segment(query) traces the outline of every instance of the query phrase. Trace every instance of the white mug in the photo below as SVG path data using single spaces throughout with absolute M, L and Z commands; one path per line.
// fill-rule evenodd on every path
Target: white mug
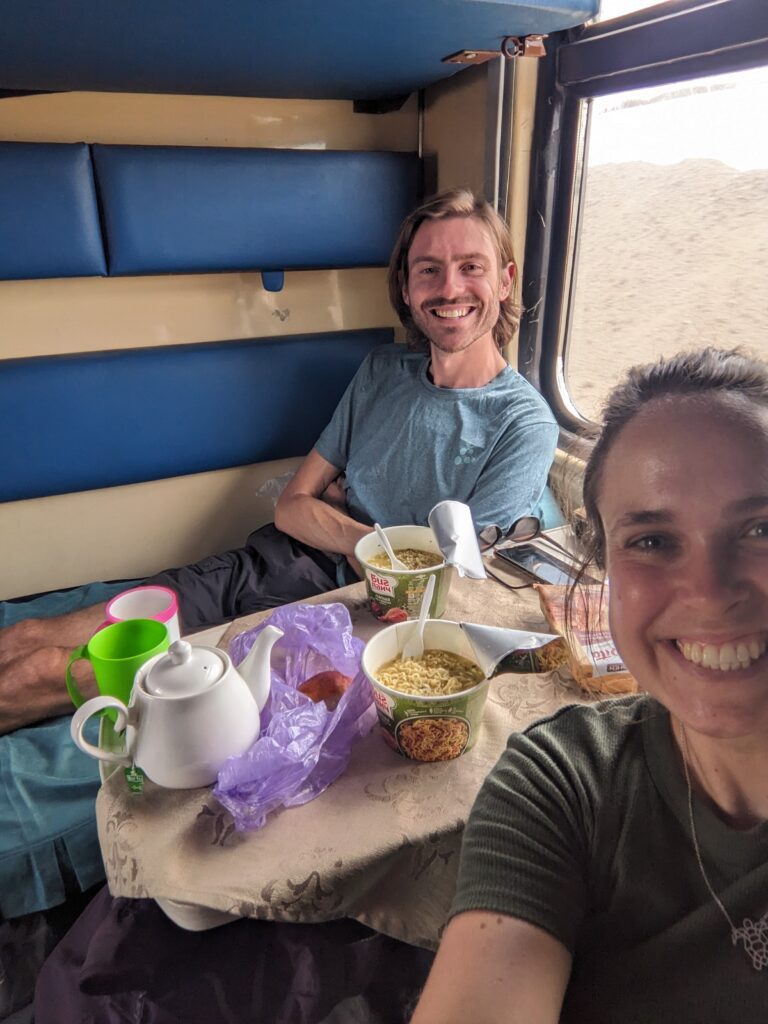
M 173 591 L 163 586 L 148 585 L 136 587 L 120 593 L 111 598 L 106 605 L 106 619 L 102 626 L 131 619 L 153 619 L 163 623 L 167 627 L 170 643 L 180 639 L 180 628 L 177 597 Z

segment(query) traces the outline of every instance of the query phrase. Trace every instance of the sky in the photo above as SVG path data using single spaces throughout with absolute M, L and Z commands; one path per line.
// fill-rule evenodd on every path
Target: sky
M 768 133 L 763 129 L 765 112 L 768 107 L 768 68 L 757 69 L 695 80 L 665 87 L 639 90 L 596 99 L 594 105 L 589 157 L 590 165 L 638 160 L 661 164 L 671 164 L 687 159 L 716 159 L 739 170 L 768 169 Z
M 768 68 L 762 67 L 738 72 L 612 95 L 594 100 L 589 157 L 589 165 L 640 160 L 660 164 L 674 164 L 686 159 L 715 159 L 742 171 L 768 168 L 768 133 L 763 130 L 765 112 L 768 107 Z M 643 0 L 602 0 L 600 19 L 604 20 L 648 6 Z

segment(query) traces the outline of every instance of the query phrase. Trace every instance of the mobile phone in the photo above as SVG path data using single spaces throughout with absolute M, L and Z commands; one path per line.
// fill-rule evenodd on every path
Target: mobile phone
M 553 584 L 570 584 L 576 577 L 577 569 L 537 546 L 526 544 L 519 544 L 503 549 L 496 549 L 495 553 L 500 557 L 518 569 L 533 577 L 538 581 Z M 584 582 L 595 582 L 592 578 L 584 576 Z

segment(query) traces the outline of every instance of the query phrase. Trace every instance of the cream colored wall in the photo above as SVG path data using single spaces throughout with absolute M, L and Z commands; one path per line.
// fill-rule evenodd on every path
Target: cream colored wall
M 488 63 L 465 69 L 458 75 L 437 84 L 426 91 L 424 127 L 424 159 L 437 165 L 437 188 L 464 186 L 482 194 L 488 194 L 492 171 L 488 164 L 489 153 L 493 150 L 497 125 L 495 99 L 499 69 Z M 510 173 L 507 197 L 507 210 L 518 267 L 516 294 L 520 300 L 523 258 L 528 210 L 528 190 L 538 61 L 532 57 L 515 60 L 512 112 L 513 121 L 510 136 Z M 517 364 L 517 340 L 516 336 L 504 352 L 511 365 Z
M 423 153 L 427 165 L 434 163 L 437 169 L 436 190 L 452 187 L 467 187 L 482 194 L 485 181 L 485 149 L 488 126 L 486 118 L 488 69 L 486 64 L 465 68 L 457 75 L 442 81 L 426 90 L 424 109 Z
M 385 271 L 377 269 L 288 273 L 283 292 L 265 293 L 258 273 L 0 282 L 0 359 L 78 352 L 389 326 L 396 322 L 386 300 Z M 100 579 L 140 576 L 239 544 L 250 530 L 271 518 L 271 508 L 255 499 L 254 491 L 262 481 L 296 464 L 294 460 L 63 496 L 0 504 L 0 600 Z M 287 147 L 413 151 L 417 145 L 417 118 L 415 98 L 397 112 L 380 115 L 354 114 L 350 102 L 69 93 L 11 98 L 0 101 L 0 139 L 7 141 L 75 141 L 142 144 Z
M 521 301 L 524 259 L 529 209 L 530 171 L 534 125 L 534 116 L 538 60 L 530 57 L 516 60 L 514 77 L 513 126 L 510 138 L 511 144 L 509 186 L 507 196 L 507 212 L 518 269 L 515 293 L 517 301 Z M 512 365 L 517 365 L 518 339 L 516 335 L 505 354 Z
M 285 273 L 285 288 L 276 294 L 263 290 L 259 273 L 180 275 L 116 278 L 90 278 L 0 282 L 0 359 L 238 339 L 253 337 L 276 337 L 313 332 L 392 326 L 395 321 L 386 296 L 386 272 L 380 268 Z
M 349 101 L 274 99 L 77 92 L 6 98 L 0 104 L 0 137 L 5 141 L 93 142 L 144 145 L 176 145 L 413 151 L 416 147 L 416 100 L 412 96 L 400 110 L 384 114 L 355 114 Z

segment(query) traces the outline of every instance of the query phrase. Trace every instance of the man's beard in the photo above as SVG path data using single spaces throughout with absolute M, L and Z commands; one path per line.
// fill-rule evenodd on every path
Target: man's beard
M 474 307 L 470 315 L 475 322 L 472 332 L 464 337 L 463 341 L 458 344 L 451 342 L 451 338 L 457 336 L 450 333 L 450 319 L 444 323 L 449 328 L 444 336 L 441 332 L 440 327 L 441 321 L 435 321 L 430 310 L 440 308 L 440 304 L 431 306 L 426 311 L 419 310 L 418 315 L 412 314 L 414 322 L 428 343 L 440 351 L 447 353 L 454 353 L 466 351 L 479 340 L 494 329 L 500 315 L 500 306 L 497 300 L 489 306 L 478 304 L 477 299 L 470 301 L 453 300 L 443 305 L 465 305 Z M 458 320 L 456 334 L 461 330 Z
M 470 348 L 487 332 L 483 333 L 473 337 L 464 344 L 458 347 L 454 345 L 445 344 L 441 338 L 436 340 L 425 335 L 426 341 L 437 350 L 448 353 L 454 353 L 466 351 Z

